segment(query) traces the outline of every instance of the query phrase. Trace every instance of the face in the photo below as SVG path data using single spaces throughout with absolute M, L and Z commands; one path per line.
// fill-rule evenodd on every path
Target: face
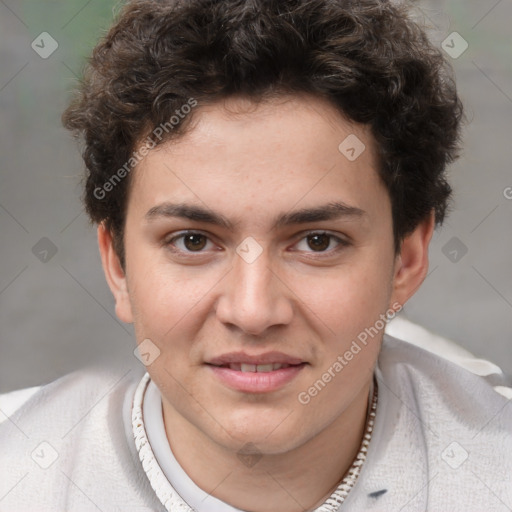
M 292 450 L 349 418 L 359 401 L 365 401 L 382 339 L 382 317 L 392 305 L 403 304 L 421 280 L 429 234 L 426 228 L 417 236 L 416 251 L 395 256 L 390 199 L 378 176 L 375 142 L 367 128 L 347 122 L 330 104 L 312 97 L 289 97 L 256 105 L 237 98 L 195 110 L 194 126 L 186 135 L 151 151 L 133 172 L 125 229 L 126 273 L 118 268 L 108 234 L 99 234 L 103 260 L 121 320 L 134 323 L 138 343 L 148 340 L 161 354 L 146 368 L 162 392 L 165 418 L 228 450 L 238 451 L 245 443 L 255 443 L 262 453 L 275 454 Z M 349 135 L 352 147 L 365 148 L 358 157 L 338 147 Z M 380 332 L 361 340 L 371 327 Z

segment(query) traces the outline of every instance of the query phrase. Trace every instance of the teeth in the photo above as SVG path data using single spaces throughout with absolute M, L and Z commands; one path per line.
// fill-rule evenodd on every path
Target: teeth
M 229 368 L 233 370 L 245 372 L 270 372 L 291 366 L 287 364 L 274 363 L 255 365 L 254 364 L 236 363 L 229 364 Z
M 259 372 L 268 372 L 273 371 L 274 368 L 272 367 L 275 366 L 271 363 L 272 364 L 257 365 L 256 367 L 256 371 Z

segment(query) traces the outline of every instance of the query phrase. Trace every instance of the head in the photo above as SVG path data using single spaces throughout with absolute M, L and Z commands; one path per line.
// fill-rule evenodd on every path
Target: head
M 169 413 L 225 447 L 236 448 L 250 440 L 268 453 L 290 450 L 335 424 L 367 391 L 382 339 L 382 317 L 403 306 L 426 276 L 428 246 L 434 225 L 442 223 L 451 191 L 445 179 L 446 166 L 456 157 L 462 109 L 445 60 L 403 8 L 384 0 L 249 0 L 132 1 L 121 11 L 118 21 L 95 48 L 79 91 L 63 117 L 66 127 L 83 137 L 86 169 L 85 204 L 92 221 L 99 223 L 99 240 L 106 276 L 115 297 L 117 314 L 122 320 L 134 323 L 138 343 L 148 339 L 161 353 L 147 369 L 161 390 Z M 297 376 L 274 389 L 240 389 L 218 377 L 218 369 L 235 351 L 264 364 L 280 358 L 297 360 Z M 326 371 L 331 375 L 327 386 L 302 396 Z M 337 359 L 349 350 L 354 355 L 344 364 Z M 378 330 L 363 344 L 360 333 Z

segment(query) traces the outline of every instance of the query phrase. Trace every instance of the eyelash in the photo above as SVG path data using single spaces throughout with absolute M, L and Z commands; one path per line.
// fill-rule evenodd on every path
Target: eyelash
M 350 242 L 326 231 L 311 231 L 306 233 L 293 245 L 295 245 L 311 236 L 318 235 L 325 235 L 329 237 L 330 241 L 335 240 L 338 245 L 333 249 L 322 251 L 305 251 L 309 254 L 313 254 L 315 258 L 324 257 L 323 255 L 330 256 L 351 245 Z M 175 241 L 183 238 L 189 235 L 200 235 L 206 237 L 208 241 L 211 241 L 208 235 L 200 231 L 185 231 L 165 240 L 164 245 L 169 248 L 172 252 L 186 254 L 187 256 L 197 254 L 204 254 L 204 251 L 192 251 L 177 249 L 173 245 Z

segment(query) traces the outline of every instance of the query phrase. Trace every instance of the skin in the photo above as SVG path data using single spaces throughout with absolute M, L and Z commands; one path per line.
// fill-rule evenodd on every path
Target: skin
M 121 320 L 134 324 L 138 343 L 149 338 L 162 353 L 147 369 L 161 391 L 166 433 L 177 460 L 199 487 L 235 507 L 253 512 L 310 510 L 320 505 L 339 483 L 359 450 L 365 423 L 372 373 L 381 347 L 381 331 L 306 405 L 299 402 L 298 393 L 308 390 L 366 328 L 373 326 L 385 310 L 404 304 L 424 280 L 428 266 L 427 252 L 434 225 L 432 214 L 404 239 L 400 254 L 394 254 L 390 197 L 378 176 L 375 142 L 367 127 L 349 122 L 324 100 L 300 95 L 264 101 L 257 105 L 238 97 L 195 109 L 192 129 L 180 138 L 153 149 L 133 172 L 125 229 L 126 267 L 122 270 L 109 233 L 100 225 L 97 235 L 107 280 L 116 300 L 116 312 Z M 253 355 L 276 350 L 308 362 L 294 379 L 278 390 L 261 394 L 235 391 L 219 381 L 205 362 L 224 353 L 241 350 Z M 318 208 L 335 201 L 362 210 L 362 214 L 274 227 L 277 216 L 306 208 Z M 233 223 L 229 228 L 200 221 L 146 213 L 165 203 L 186 203 L 213 211 Z M 349 134 L 355 134 L 367 147 L 352 163 L 337 148 Z M 235 251 L 247 237 L 253 237 L 263 252 L 250 264 Z M 192 245 L 181 238 L 170 241 L 184 230 L 200 231 Z M 236 455 L 251 450 L 257 455 L 246 464 Z M 334 236 L 307 237 L 319 231 Z

